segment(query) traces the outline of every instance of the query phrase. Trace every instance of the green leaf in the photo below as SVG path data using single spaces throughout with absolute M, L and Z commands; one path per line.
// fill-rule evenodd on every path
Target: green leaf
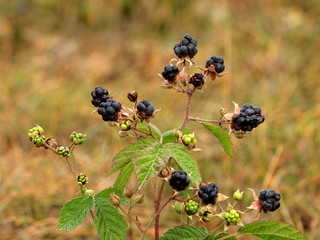
M 126 234 L 127 224 L 125 219 L 111 203 L 104 198 L 98 197 L 94 197 L 94 205 L 96 213 L 95 224 L 98 234 L 101 240 L 122 240 L 126 238 Z
M 228 233 L 220 233 L 215 236 L 212 236 L 214 237 L 209 239 L 211 240 L 215 240 L 219 239 L 223 237 L 225 237 L 231 234 Z M 228 240 L 237 240 L 237 238 L 233 237 L 229 237 L 231 238 L 225 238 Z
M 144 183 L 145 183 L 151 178 L 157 175 L 162 167 L 164 167 L 165 164 L 170 157 L 171 152 L 158 142 L 154 141 L 152 145 L 150 145 L 146 148 L 143 150 L 138 152 L 134 155 L 132 160 L 134 164 L 135 172 L 137 176 L 138 180 L 138 188 L 140 189 Z
M 81 197 L 75 198 L 67 202 L 63 207 L 60 212 L 59 225 L 59 230 L 62 231 L 67 231 L 75 229 L 77 226 L 81 224 L 88 214 L 93 204 L 93 197 L 82 196 Z
M 128 205 L 128 201 L 126 197 L 122 194 L 122 191 L 114 187 L 115 188 L 109 188 L 104 190 L 100 192 L 93 197 L 96 199 L 98 199 L 102 201 L 106 201 L 111 204 L 110 201 L 110 195 L 111 193 L 115 193 L 117 195 L 121 198 L 121 205 Z
M 190 177 L 192 184 L 194 185 L 201 182 L 201 176 L 198 165 L 197 164 L 195 160 L 188 150 L 184 147 L 178 144 L 175 144 L 169 143 L 164 145 L 166 149 L 170 150 L 170 154 L 174 159 L 175 161 L 181 168 L 182 169 L 187 172 Z
M 201 123 L 204 127 L 208 129 L 219 141 L 225 152 L 230 156 L 232 156 L 233 155 L 231 138 L 227 132 L 219 127 L 211 124 L 205 123 Z
M 154 125 L 150 123 L 149 124 L 149 125 L 152 131 L 152 133 L 159 141 L 161 136 L 162 135 L 160 130 Z M 150 133 L 148 126 L 146 123 L 138 123 L 137 126 L 137 128 L 143 131 Z
M 249 234 L 257 237 L 264 240 L 275 240 L 273 239 L 282 240 L 305 240 L 304 236 L 299 231 L 288 224 L 276 221 L 261 221 L 263 222 L 251 223 L 249 224 L 241 228 L 240 228 L 238 232 L 242 234 Z
M 134 155 L 138 152 L 143 150 L 154 143 L 156 140 L 149 138 L 144 138 L 146 139 L 139 140 L 132 144 L 124 148 L 114 157 L 113 162 L 113 166 L 111 170 L 107 175 L 110 175 L 116 172 L 124 167 L 131 162 Z
M 198 228 L 193 226 L 187 225 L 183 225 L 185 226 L 177 226 L 169 230 L 165 233 L 163 237 L 160 238 L 160 240 L 202 240 L 206 239 L 209 235 L 208 231 L 204 228 Z
M 130 162 L 122 168 L 121 172 L 116 180 L 113 186 L 121 191 L 123 191 L 127 184 L 132 174 L 133 170 L 133 166 L 132 162 Z

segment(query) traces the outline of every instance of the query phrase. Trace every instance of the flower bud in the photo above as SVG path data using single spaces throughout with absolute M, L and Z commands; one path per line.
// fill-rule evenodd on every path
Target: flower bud
M 239 188 L 235 193 L 234 191 L 233 198 L 238 201 L 242 199 L 243 195 L 244 192 L 242 191 L 241 193 L 239 190 Z
M 133 91 L 127 94 L 127 98 L 132 102 L 136 102 L 138 97 L 138 93 L 135 91 Z
M 140 194 L 136 196 L 135 199 L 135 203 L 139 204 L 143 203 L 144 199 L 144 195 L 142 194 Z
M 166 168 L 163 168 L 159 173 L 159 177 L 165 178 L 169 176 L 171 172 L 169 172 L 171 171 Z
M 37 126 L 36 124 L 36 128 L 37 128 L 40 135 L 43 135 L 44 133 L 44 131 L 42 127 L 38 124 Z
M 123 195 L 127 197 L 127 198 L 131 198 L 133 196 L 133 192 L 130 188 L 126 186 L 123 192 Z
M 86 189 L 84 193 L 85 196 L 93 196 L 94 192 L 92 189 Z
M 176 201 L 174 205 L 172 205 L 172 207 L 176 213 L 180 214 L 178 215 L 182 214 L 182 211 L 183 213 L 185 207 L 183 203 Z
M 174 130 L 173 134 L 175 134 L 173 135 L 179 138 L 181 137 L 183 133 L 181 132 L 183 131 L 178 130 Z
M 120 205 L 121 201 L 120 197 L 115 194 L 116 193 L 111 193 L 110 196 L 110 202 L 111 202 L 113 206 L 118 207 Z

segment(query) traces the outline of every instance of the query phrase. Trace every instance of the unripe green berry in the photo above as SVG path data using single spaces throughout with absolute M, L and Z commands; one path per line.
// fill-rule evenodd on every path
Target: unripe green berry
M 242 199 L 243 195 L 244 192 L 242 191 L 241 193 L 239 190 L 239 188 L 235 193 L 234 191 L 233 198 L 238 201 Z
M 58 154 L 59 155 L 62 157 L 67 157 L 70 153 L 69 148 L 67 147 L 61 146 L 57 148 L 56 151 Z
M 126 127 L 130 127 L 132 125 L 132 121 L 128 120 L 127 120 L 125 124 L 128 126 Z
M 199 208 L 199 203 L 196 201 L 192 200 L 188 200 L 185 204 L 185 210 L 188 215 L 192 215 L 196 213 L 197 213 L 197 212 Z
M 121 124 L 121 126 L 120 127 L 122 131 L 124 131 L 128 130 L 128 128 L 126 124 Z
M 86 189 L 84 193 L 85 196 L 93 196 L 94 192 L 92 189 Z
M 82 173 L 80 173 L 77 177 L 77 181 L 79 185 L 84 185 L 88 184 L 88 177 Z
M 190 144 L 192 139 L 190 137 L 186 137 L 184 141 L 185 144 L 188 145 Z

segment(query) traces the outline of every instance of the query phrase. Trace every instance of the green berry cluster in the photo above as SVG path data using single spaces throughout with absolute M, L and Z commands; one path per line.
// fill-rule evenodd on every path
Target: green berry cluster
M 120 129 L 123 131 L 127 131 L 130 130 L 130 127 L 132 123 L 132 121 L 128 120 L 122 120 L 120 125 Z
M 81 173 L 77 176 L 77 181 L 79 185 L 84 185 L 88 184 L 88 178 L 85 174 Z
M 196 201 L 192 200 L 188 200 L 185 204 L 185 210 L 188 215 L 192 215 L 196 213 L 197 213 L 197 212 L 199 208 L 199 203 Z
M 28 134 L 29 140 L 33 142 L 37 147 L 39 147 L 43 146 L 43 143 L 45 140 L 46 139 L 44 135 L 43 137 L 44 130 L 38 124 L 37 126 L 30 129 L 29 128 Z
M 232 209 L 231 210 L 225 213 L 224 212 L 224 217 L 229 225 L 235 225 L 239 223 L 241 219 L 240 220 L 240 215 L 236 210 Z
M 86 134 L 79 133 L 77 132 L 73 132 L 70 136 L 70 140 L 74 143 L 72 144 L 78 145 L 82 144 L 86 139 Z
M 195 147 L 195 146 L 197 142 L 196 137 L 195 139 L 194 133 L 190 134 L 187 134 L 182 136 L 182 140 L 183 144 L 189 147 Z
M 61 146 L 57 148 L 56 151 L 58 154 L 59 155 L 62 157 L 65 157 L 69 156 L 70 152 L 68 147 Z

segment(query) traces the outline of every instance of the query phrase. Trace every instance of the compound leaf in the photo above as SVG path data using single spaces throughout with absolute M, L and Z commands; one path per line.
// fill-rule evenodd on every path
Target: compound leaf
M 98 234 L 101 240 L 122 240 L 126 238 L 126 232 L 127 224 L 125 219 L 118 211 L 110 202 L 105 200 L 105 198 L 95 196 L 94 201 L 94 205 L 96 213 L 95 224 Z
M 67 202 L 63 207 L 60 212 L 59 225 L 59 230 L 62 231 L 67 231 L 75 229 L 77 226 L 81 224 L 88 214 L 93 204 L 93 197 L 82 196 L 81 197 L 75 198 Z
M 111 170 L 107 175 L 110 175 L 118 171 L 131 162 L 135 154 L 139 152 L 153 144 L 155 142 L 157 142 L 153 139 L 149 138 L 145 138 L 137 141 L 134 143 L 124 148 L 114 157 L 113 162 L 113 166 Z
M 249 224 L 241 228 L 240 228 L 238 232 L 242 234 L 249 234 L 257 237 L 264 240 L 271 240 L 275 239 L 280 240 L 305 240 L 304 236 L 299 231 L 288 224 L 276 221 L 261 221 L 263 222 L 251 223 Z
M 178 144 L 175 144 L 169 143 L 164 145 L 166 149 L 170 150 L 170 154 L 181 168 L 182 169 L 187 172 L 190 177 L 192 184 L 196 184 L 201 182 L 201 176 L 198 165 L 190 152 L 184 147 Z
M 160 238 L 160 240 L 205 240 L 209 235 L 208 231 L 204 228 L 198 228 L 194 226 L 186 225 L 182 226 L 177 226 L 169 230 L 165 233 L 163 237 Z
M 153 124 L 149 123 L 149 125 L 151 129 L 153 135 L 159 140 L 160 140 L 161 135 L 162 135 L 160 130 Z M 138 123 L 137 126 L 137 128 L 146 132 L 150 133 L 150 131 L 147 124 L 145 123 Z
M 154 141 L 152 145 L 150 145 L 146 148 L 141 151 L 137 152 L 133 157 L 133 162 L 138 181 L 138 188 L 140 189 L 144 183 L 145 183 L 151 178 L 155 176 L 159 173 L 159 171 L 165 164 L 170 157 L 170 151 L 158 142 Z
M 228 133 L 224 130 L 217 126 L 207 123 L 201 123 L 204 127 L 210 131 L 219 141 L 225 152 L 230 156 L 232 156 L 233 153 L 232 148 L 232 144 L 231 139 Z

